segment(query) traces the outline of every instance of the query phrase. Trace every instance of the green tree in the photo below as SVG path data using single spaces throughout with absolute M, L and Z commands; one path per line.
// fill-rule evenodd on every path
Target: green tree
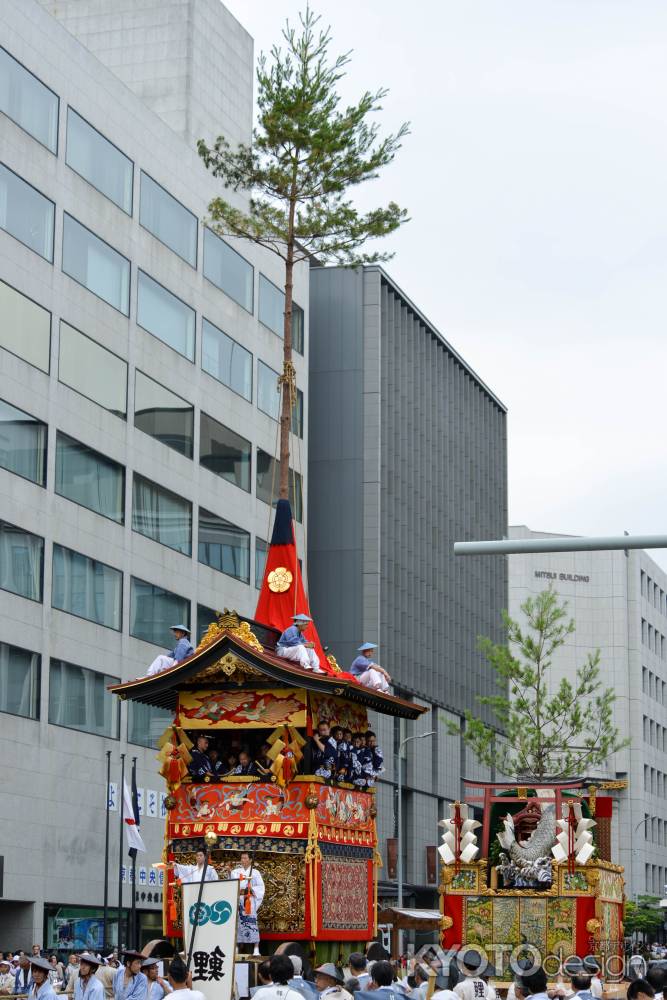
M 392 161 L 409 127 L 404 123 L 397 132 L 380 139 L 378 125 L 368 120 L 380 107 L 387 90 L 364 93 L 356 104 L 341 108 L 338 85 L 351 58 L 348 53 L 329 59 L 330 31 L 318 29 L 319 18 L 308 8 L 300 17 L 299 32 L 287 22 L 283 32 L 284 48 L 272 47 L 270 62 L 263 54 L 257 63 L 258 117 L 251 147 L 243 144 L 233 149 L 221 135 L 210 148 L 200 139 L 197 149 L 208 169 L 229 188 L 249 195 L 246 211 L 219 196 L 209 204 L 209 226 L 220 235 L 234 235 L 270 249 L 284 261 L 284 348 L 280 421 L 280 497 L 288 498 L 289 435 L 292 407 L 297 397 L 292 357 L 292 308 L 293 270 L 296 263 L 315 256 L 321 263 L 336 263 L 348 266 L 390 259 L 391 254 L 360 252 L 367 240 L 388 236 L 407 220 L 407 212 L 394 203 L 361 214 L 348 198 L 350 190 L 378 176 L 380 169 Z
M 626 901 L 624 911 L 624 931 L 626 935 L 638 933 L 651 937 L 663 926 L 664 918 L 664 913 L 659 907 L 660 898 L 651 896 L 639 896 L 637 902 Z
M 549 676 L 553 655 L 575 631 L 574 621 L 567 618 L 567 602 L 560 604 L 556 593 L 550 588 L 535 597 L 530 597 L 520 606 L 527 625 L 523 627 L 503 612 L 507 644 L 496 644 L 487 638 L 480 638 L 479 647 L 496 673 L 500 693 L 479 698 L 480 703 L 491 708 L 497 724 L 494 728 L 467 712 L 463 738 L 482 763 L 518 780 L 538 783 L 584 776 L 589 769 L 604 765 L 611 754 L 627 745 L 613 724 L 614 689 L 602 687 L 600 676 L 600 650 L 588 654 L 582 666 L 577 668 L 574 682 L 563 677 L 550 694 Z

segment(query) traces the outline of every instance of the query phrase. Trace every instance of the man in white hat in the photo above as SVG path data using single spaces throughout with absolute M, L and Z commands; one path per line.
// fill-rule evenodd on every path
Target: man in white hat
M 74 1000 L 104 1000 L 105 995 L 104 986 L 96 974 L 101 963 L 94 955 L 88 952 L 83 952 L 79 958 L 79 972 L 74 989 Z
M 377 644 L 365 642 L 357 650 L 359 654 L 350 666 L 350 671 L 361 684 L 372 689 L 388 693 L 390 689 L 389 685 L 391 678 L 387 671 L 372 659 L 373 651 L 377 649 Z
M 195 651 L 190 641 L 190 630 L 185 624 L 179 624 L 171 627 L 171 631 L 176 639 L 176 643 L 174 647 L 169 653 L 160 655 L 156 657 L 149 667 L 146 676 L 151 676 L 168 669 L 192 655 Z
M 0 960 L 0 995 L 6 996 L 14 994 L 15 976 L 11 971 L 11 963 L 9 959 L 4 958 Z
M 49 962 L 41 956 L 30 956 L 30 972 L 33 982 L 28 995 L 30 1000 L 56 1000 L 56 994 L 49 980 L 49 973 L 51 969 Z
M 288 627 L 279 637 L 276 648 L 277 655 L 297 663 L 304 669 L 319 673 L 323 673 L 320 667 L 319 659 L 314 649 L 314 644 L 306 639 L 303 634 L 306 627 L 313 619 L 301 613 L 292 616 L 293 625 Z
M 320 1000 L 324 1000 L 324 998 L 331 998 L 331 1000 L 352 1000 L 352 996 L 344 987 L 345 980 L 342 971 L 332 963 L 325 963 L 314 970 L 315 985 L 320 994 Z

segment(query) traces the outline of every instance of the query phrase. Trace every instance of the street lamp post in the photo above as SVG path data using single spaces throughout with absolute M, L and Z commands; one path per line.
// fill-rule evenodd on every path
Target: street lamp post
M 399 742 L 397 768 L 397 809 L 398 813 L 397 824 L 397 885 L 398 909 L 403 907 L 403 865 L 402 842 L 402 751 L 404 746 L 412 740 L 423 739 L 435 735 L 436 730 L 426 733 L 413 735 L 405 738 Z M 402 954 L 402 929 L 399 928 L 397 933 L 398 957 Z

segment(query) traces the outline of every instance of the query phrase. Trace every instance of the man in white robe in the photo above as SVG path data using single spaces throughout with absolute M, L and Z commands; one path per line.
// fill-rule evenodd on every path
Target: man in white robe
M 246 852 L 242 852 L 240 860 L 240 865 L 231 870 L 230 879 L 240 879 L 239 909 L 237 933 L 237 944 L 254 944 L 253 954 L 259 955 L 259 942 L 260 938 L 257 917 L 258 911 L 262 904 L 265 892 L 265 886 L 261 873 L 253 866 L 250 855 Z
M 176 877 L 180 879 L 182 883 L 201 883 L 205 857 L 204 851 L 200 850 L 196 852 L 196 865 L 187 865 L 175 863 L 173 866 Z M 206 871 L 205 882 L 219 880 L 218 873 L 209 861 Z

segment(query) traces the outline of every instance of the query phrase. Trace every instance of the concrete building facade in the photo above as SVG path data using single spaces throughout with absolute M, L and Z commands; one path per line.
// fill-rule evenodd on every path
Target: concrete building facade
M 435 736 L 404 745 L 403 849 L 408 898 L 418 905 L 433 906 L 437 898 L 433 848 L 441 841 L 437 824 L 448 803 L 461 796 L 461 777 L 483 777 L 458 737 L 449 733 L 450 723 L 458 727 L 466 709 L 480 712 L 477 696 L 488 693 L 493 677 L 476 647 L 479 634 L 499 638 L 500 612 L 506 605 L 505 565 L 501 559 L 454 559 L 454 541 L 504 535 L 507 518 L 506 461 L 506 408 L 379 266 L 356 269 L 314 268 L 311 272 L 311 400 L 309 474 L 311 501 L 308 526 L 311 601 L 323 641 L 333 646 L 342 665 L 350 664 L 362 640 L 379 643 L 378 660 L 392 675 L 394 688 L 433 708 L 431 715 L 404 729 L 376 720 L 387 766 L 378 787 L 379 826 L 385 863 L 381 893 L 387 899 L 396 897 L 396 754 L 405 737 L 435 729 Z
M 613 859 L 624 866 L 628 899 L 644 894 L 663 896 L 667 873 L 667 812 L 664 804 L 667 791 L 667 575 L 644 550 L 530 554 L 509 556 L 509 609 L 512 617 L 522 620 L 520 608 L 525 599 L 551 587 L 568 604 L 568 612 L 577 627 L 575 633 L 554 656 L 551 685 L 556 686 L 563 676 L 572 680 L 588 654 L 600 649 L 601 683 L 615 692 L 614 721 L 622 740 L 629 740 L 629 745 L 612 756 L 605 768 L 583 776 L 628 784 L 611 792 L 617 800 L 612 828 Z M 508 530 L 511 538 L 541 538 L 554 536 L 515 525 Z
M 277 374 L 282 368 L 281 262 L 270 253 L 215 236 L 201 223 L 220 186 L 202 166 L 193 144 L 202 127 L 247 139 L 252 118 L 253 41 L 217 0 L 130 3 L 113 0 L 5 0 L 1 11 L 0 104 L 0 751 L 6 783 L 0 802 L 0 949 L 101 944 L 104 858 L 106 753 L 111 752 L 111 783 L 119 785 L 120 753 L 137 758 L 138 784 L 143 791 L 146 857 L 139 856 L 138 895 L 143 941 L 160 933 L 161 888 L 150 865 L 161 857 L 163 824 L 154 744 L 167 719 L 119 705 L 105 693 L 112 681 L 138 676 L 171 641 L 169 626 L 184 621 L 196 639 L 219 608 L 253 614 L 269 530 L 277 432 Z M 307 454 L 308 269 L 302 265 L 295 277 L 295 362 L 301 405 L 294 425 L 293 454 Z M 112 813 L 108 905 L 118 905 L 118 811 Z M 298 544 L 304 552 L 305 470 L 297 467 L 303 492 L 296 502 Z M 118 939 L 112 910 L 107 941 Z M 133 891 L 124 872 L 124 906 Z

